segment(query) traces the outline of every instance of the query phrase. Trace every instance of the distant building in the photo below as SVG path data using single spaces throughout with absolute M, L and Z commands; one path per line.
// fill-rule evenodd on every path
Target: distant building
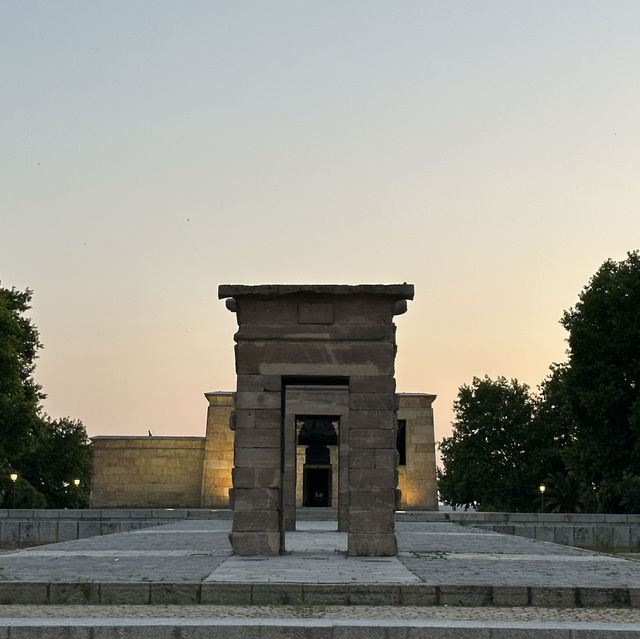
M 233 392 L 211 392 L 205 394 L 208 404 L 206 437 L 124 436 L 99 436 L 92 438 L 94 448 L 91 505 L 95 508 L 169 508 L 173 507 L 206 508 L 228 508 L 232 477 L 234 442 L 234 431 L 229 427 L 233 408 Z M 397 418 L 398 488 L 401 492 L 399 509 L 437 510 L 434 428 L 432 404 L 437 396 L 428 394 L 397 394 L 398 402 Z M 337 507 L 338 493 L 338 475 L 337 446 L 340 435 L 338 422 L 315 414 L 314 406 L 302 398 L 296 409 L 297 448 L 296 463 L 296 507 Z

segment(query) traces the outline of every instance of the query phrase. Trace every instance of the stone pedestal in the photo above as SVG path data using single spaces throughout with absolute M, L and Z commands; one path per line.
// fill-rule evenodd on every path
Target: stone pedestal
M 296 440 L 295 419 L 298 410 L 309 411 L 294 404 L 308 400 L 291 398 L 307 387 L 309 394 L 332 391 L 342 398 L 326 408 L 326 414 L 340 419 L 338 451 L 338 506 L 340 527 L 348 531 L 348 552 L 355 555 L 388 555 L 397 553 L 394 529 L 395 490 L 397 482 L 396 415 L 394 364 L 396 346 L 393 316 L 406 310 L 406 299 L 413 299 L 413 285 L 268 285 L 262 286 L 220 285 L 219 298 L 227 298 L 227 308 L 237 313 L 236 354 L 237 391 L 232 421 L 235 431 L 232 507 L 234 512 L 231 544 L 237 554 L 276 554 L 284 551 L 284 532 L 295 523 Z

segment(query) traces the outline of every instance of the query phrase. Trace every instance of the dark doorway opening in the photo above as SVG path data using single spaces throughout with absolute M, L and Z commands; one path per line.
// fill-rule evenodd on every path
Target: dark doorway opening
M 303 479 L 304 489 L 304 496 L 303 505 L 306 507 L 331 507 L 331 466 L 317 466 L 313 467 L 305 466 Z
M 398 452 L 399 458 L 398 464 L 402 466 L 406 465 L 406 420 L 402 419 L 398 420 L 397 434 L 396 447 Z
M 338 446 L 337 428 L 339 427 L 339 417 L 322 415 L 296 415 L 296 426 L 298 430 L 297 445 L 306 447 L 305 452 L 302 480 L 302 501 L 304 507 L 322 507 L 326 508 L 332 506 L 332 482 L 333 468 L 331 464 L 331 457 L 330 446 Z

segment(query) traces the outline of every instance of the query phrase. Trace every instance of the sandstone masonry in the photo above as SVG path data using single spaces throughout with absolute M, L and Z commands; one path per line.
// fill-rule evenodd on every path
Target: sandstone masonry
M 229 508 L 235 432 L 229 426 L 233 410 L 233 391 L 205 392 L 208 403 L 206 429 L 206 437 L 97 436 L 92 438 L 94 449 L 92 489 L 92 507 L 97 508 Z M 398 404 L 398 422 L 405 425 L 404 457 L 398 465 L 398 487 L 401 491 L 399 509 L 404 510 L 437 510 L 437 490 L 435 472 L 435 452 L 432 403 L 436 395 L 398 393 L 396 397 Z M 305 498 L 306 482 L 310 478 L 304 474 L 306 445 L 296 445 L 296 509 L 309 505 Z M 335 508 L 338 503 L 338 479 L 337 446 L 329 446 L 332 494 L 327 506 Z
M 406 300 L 413 298 L 413 285 L 266 285 L 260 286 L 220 285 L 219 296 L 236 315 L 239 329 L 235 336 L 237 387 L 234 416 L 235 431 L 232 506 L 234 513 L 231 541 L 234 552 L 245 555 L 283 553 L 285 531 L 295 526 L 297 446 L 304 427 L 314 453 L 307 466 L 318 474 L 331 462 L 330 441 L 337 445 L 338 483 L 338 528 L 347 531 L 349 555 L 394 555 L 397 550 L 393 521 L 397 498 L 396 406 L 394 364 L 396 348 L 393 316 L 406 311 Z M 317 478 L 317 494 L 324 495 L 330 488 Z M 319 415 L 305 405 L 319 402 L 325 406 Z
M 337 510 L 339 530 L 348 531 L 350 554 L 395 554 L 393 510 L 437 510 L 432 405 L 434 394 L 395 394 L 394 363 L 396 346 L 393 316 L 406 311 L 406 300 L 413 298 L 413 286 L 404 284 L 348 286 L 314 285 L 220 286 L 219 295 L 237 315 L 239 329 L 235 337 L 237 391 L 205 393 L 208 403 L 206 438 L 126 437 L 94 437 L 93 507 L 199 507 L 235 509 L 231 540 L 235 552 L 243 554 L 269 554 L 282 552 L 285 531 L 295 529 L 296 511 L 304 507 L 328 507 Z

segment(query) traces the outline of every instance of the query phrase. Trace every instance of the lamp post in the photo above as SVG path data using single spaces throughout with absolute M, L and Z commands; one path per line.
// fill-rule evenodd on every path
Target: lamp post
M 79 493 L 80 479 L 76 477 L 73 481 L 73 483 L 76 489 L 76 509 L 78 509 L 79 505 Z
M 16 483 L 18 478 L 18 474 L 14 472 L 10 474 L 10 478 L 13 483 L 13 509 L 15 509 L 16 505 Z
M 540 484 L 539 486 L 539 490 L 541 498 L 541 512 L 544 512 L 544 495 L 546 490 L 546 486 L 544 484 Z
M 593 512 L 596 513 L 597 507 L 597 487 L 595 483 L 592 483 L 593 493 Z

